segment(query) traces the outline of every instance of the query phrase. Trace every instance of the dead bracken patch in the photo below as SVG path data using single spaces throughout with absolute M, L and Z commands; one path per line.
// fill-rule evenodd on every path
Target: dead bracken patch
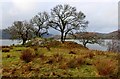
M 109 59 L 104 59 L 100 60 L 97 60 L 94 65 L 95 65 L 95 66 L 99 73 L 99 75 L 107 76 L 111 75 L 116 74 L 117 66 L 117 62 L 114 61 Z
M 74 48 L 87 49 L 89 48 L 87 48 L 82 45 L 75 42 L 70 41 L 66 41 L 63 43 L 59 41 L 51 41 L 53 42 L 49 42 L 45 45 L 48 47 L 58 47 L 71 49 Z
M 10 48 L 2 48 L 2 52 L 10 52 Z
M 81 56 L 74 58 L 69 61 L 68 62 L 67 64 L 68 68 L 75 68 L 80 66 L 84 64 L 85 62 L 85 58 Z
M 6 58 L 10 58 L 10 55 L 7 55 Z
M 69 54 L 77 54 L 75 52 L 71 51 L 70 50 Z
M 20 60 L 21 59 L 28 63 L 28 62 L 32 61 L 35 56 L 35 53 L 33 49 L 27 49 L 21 52 Z

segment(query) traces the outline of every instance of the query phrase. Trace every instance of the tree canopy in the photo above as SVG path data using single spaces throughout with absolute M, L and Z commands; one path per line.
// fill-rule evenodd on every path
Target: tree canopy
M 50 20 L 48 25 L 56 30 L 60 31 L 61 35 L 61 41 L 64 42 L 68 33 L 71 33 L 75 31 L 73 30 L 77 31 L 75 30 L 80 30 L 80 28 L 85 28 L 87 25 L 88 23 L 89 22 L 84 20 L 86 16 L 81 11 L 77 12 L 76 8 L 69 5 L 58 5 L 56 6 L 52 9 L 51 10 L 51 15 Z
M 77 31 L 82 31 L 87 27 L 88 23 L 89 22 L 85 20 L 85 16 L 86 17 L 81 11 L 77 11 L 76 7 L 73 7 L 67 4 L 65 5 L 59 5 L 55 6 L 52 10 L 51 8 L 51 12 L 50 16 L 47 12 L 43 11 L 45 12 L 40 12 L 36 15 L 30 20 L 30 23 L 29 23 L 25 21 L 15 21 L 12 26 L 8 28 L 9 31 L 12 36 L 12 38 L 18 38 L 23 40 L 23 45 L 26 41 L 26 40 L 30 39 L 32 36 L 36 36 L 40 37 L 44 34 L 48 33 L 48 31 L 49 27 L 50 27 L 60 32 L 61 38 L 61 42 L 64 42 L 68 34 L 72 34 Z
M 23 46 L 25 44 L 27 40 L 31 39 L 34 35 L 34 28 L 31 26 L 33 25 L 28 22 L 24 21 L 15 21 L 12 26 L 7 28 L 6 31 L 8 31 L 11 35 L 13 40 L 14 39 L 19 39 L 23 40 L 23 44 L 22 42 Z
M 36 36 L 40 37 L 44 34 L 48 33 L 48 29 L 49 27 L 47 25 L 49 18 L 49 16 L 47 12 L 39 12 L 38 14 L 34 16 L 31 20 L 31 22 L 35 28 L 36 32 L 35 30 L 36 34 Z

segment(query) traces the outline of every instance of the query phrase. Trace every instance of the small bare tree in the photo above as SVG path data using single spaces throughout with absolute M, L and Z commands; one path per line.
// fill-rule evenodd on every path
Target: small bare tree
M 87 44 L 90 43 L 88 44 L 93 44 L 97 43 L 98 44 L 102 44 L 103 40 L 101 38 L 100 40 L 100 36 L 99 38 L 96 33 L 90 32 L 81 32 L 76 34 L 76 38 L 79 39 L 80 42 L 82 42 L 84 47 L 86 47 Z
M 113 40 L 109 42 L 108 43 L 108 51 L 116 52 L 120 52 L 120 47 L 119 44 L 120 46 L 120 41 L 116 40 L 111 39 Z
M 117 37 L 112 38 L 112 41 L 108 42 L 108 51 L 116 52 L 120 52 L 120 30 L 118 30 L 117 33 Z

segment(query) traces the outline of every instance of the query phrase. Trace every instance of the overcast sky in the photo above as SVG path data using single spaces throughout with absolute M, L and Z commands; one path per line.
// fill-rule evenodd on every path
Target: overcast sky
M 87 29 L 88 31 L 97 32 L 106 33 L 114 31 L 118 29 L 118 0 L 86 0 L 69 0 L 69 3 L 68 0 L 48 0 L 50 1 L 45 0 L 41 1 L 42 0 L 2 0 L 0 4 L 3 4 L 1 5 L 0 6 L 0 21 L 2 28 L 3 29 L 9 27 L 7 26 L 11 26 L 14 21 L 21 20 L 21 21 L 26 20 L 28 21 L 39 12 L 41 12 L 45 11 L 50 12 L 52 8 L 56 6 L 58 4 L 68 4 L 77 8 L 77 11 L 82 11 L 86 16 L 86 20 L 90 21 Z M 57 33 L 57 32 L 53 30 L 50 31 L 52 34 Z

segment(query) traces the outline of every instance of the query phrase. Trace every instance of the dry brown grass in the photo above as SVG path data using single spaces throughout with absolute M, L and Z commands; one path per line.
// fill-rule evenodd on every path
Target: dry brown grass
M 59 68 L 62 69 L 67 69 L 68 68 L 67 63 L 63 63 L 62 65 L 59 65 Z
M 109 59 L 103 59 L 101 60 L 96 60 L 95 64 L 94 64 L 99 73 L 99 75 L 107 76 L 110 75 L 116 74 L 117 69 L 118 71 L 117 66 L 118 68 L 117 64 L 118 66 L 117 62 Z
M 89 49 L 87 48 L 86 48 L 80 44 L 78 44 L 75 42 L 69 41 L 67 41 L 63 43 L 62 42 L 61 47 L 72 49 L 75 48 L 85 49 Z
M 90 52 L 86 54 L 86 58 L 88 58 L 92 59 L 95 55 L 93 52 Z
M 67 62 L 66 64 L 68 67 L 69 68 L 75 68 L 80 66 L 84 64 L 85 62 L 85 58 L 81 56 L 74 58 Z
M 72 51 L 70 51 L 69 54 L 76 54 L 76 52 Z
M 10 48 L 2 48 L 2 52 L 10 52 Z
M 72 49 L 73 48 L 78 48 L 83 49 L 87 49 L 89 48 L 85 48 L 85 47 L 81 45 L 76 43 L 77 42 L 67 41 L 66 41 L 63 43 L 59 41 L 51 41 L 53 42 L 49 42 L 45 45 L 48 47 L 59 47 Z
M 28 62 L 32 61 L 35 56 L 35 53 L 33 49 L 29 48 L 21 52 L 21 54 L 20 59 L 21 59 L 28 63 Z
M 55 58 L 56 62 L 61 62 L 63 59 L 63 55 L 59 53 L 57 53 L 52 56 Z

